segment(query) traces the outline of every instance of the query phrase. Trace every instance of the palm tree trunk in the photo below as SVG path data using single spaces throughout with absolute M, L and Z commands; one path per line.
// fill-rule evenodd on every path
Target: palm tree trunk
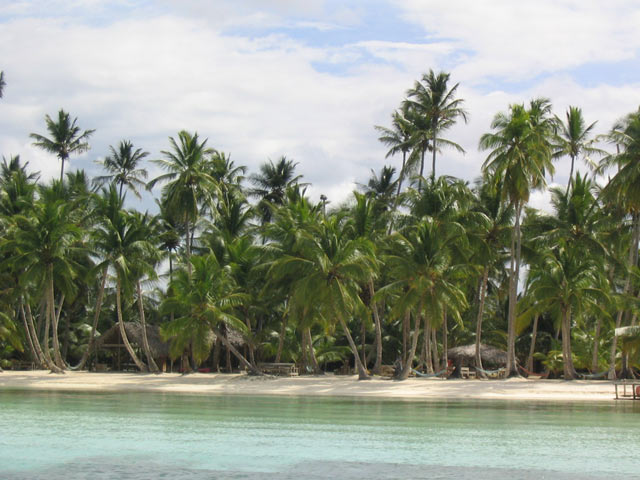
M 437 131 L 435 127 L 435 122 L 432 122 L 432 128 L 433 132 L 432 139 L 432 172 L 431 174 L 432 182 L 435 181 L 436 175 L 436 145 Z
M 284 344 L 284 340 L 286 332 L 287 316 L 285 315 L 282 320 L 281 325 L 280 333 L 278 343 L 278 348 L 277 350 L 275 362 L 278 363 L 280 362 Z
M 485 265 L 483 272 L 479 295 L 479 305 L 476 324 L 475 360 L 477 376 L 484 378 L 487 376 L 483 373 L 483 367 L 480 348 L 481 342 L 484 305 L 486 296 L 486 292 L 488 280 L 488 267 Z
M 571 380 L 576 378 L 576 372 L 572 361 L 571 338 L 571 307 L 564 307 L 562 311 L 562 338 L 563 360 L 564 380 Z
M 254 375 L 263 375 L 261 371 L 259 370 L 246 359 L 233 345 L 226 336 L 222 334 L 218 328 L 212 326 L 212 330 L 216 336 L 216 338 L 219 338 L 227 349 L 229 351 L 237 358 L 242 366 L 246 367 L 249 372 Z
M 51 263 L 48 267 L 48 300 L 49 306 L 48 308 L 51 320 L 54 355 L 54 363 L 60 368 L 64 370 L 65 366 L 64 362 L 61 357 L 58 340 L 57 327 L 58 324 L 55 306 L 54 292 L 53 271 L 53 266 Z
M 59 364 L 57 359 L 56 362 L 60 365 L 62 365 L 61 368 L 66 369 L 67 365 L 62 356 L 59 341 L 58 330 L 61 313 L 65 298 L 64 293 L 61 297 L 58 308 L 57 310 L 54 310 L 53 337 L 54 351 L 55 357 L 59 359 Z M 55 303 L 54 306 L 55 309 Z
M 428 373 L 433 373 L 435 372 L 433 363 L 431 347 L 431 331 L 430 318 L 427 314 L 424 317 L 424 331 L 423 340 L 425 360 L 425 368 Z
M 142 292 L 141 287 L 139 279 L 136 283 L 136 286 L 138 298 L 138 305 L 140 321 L 142 326 L 142 330 L 143 346 L 148 365 L 151 372 L 155 373 L 159 373 L 159 369 L 152 355 L 148 340 L 146 325 L 146 321 L 143 303 L 142 298 Z
M 335 316 L 337 316 L 347 338 L 350 347 L 355 358 L 356 367 L 358 371 L 359 375 L 359 380 L 367 380 L 371 378 L 367 373 L 366 370 L 359 357 L 358 350 L 347 326 L 345 321 L 340 314 Z
M 411 347 L 408 358 L 407 358 L 400 376 L 398 380 L 406 380 L 411 372 L 419 338 L 420 334 L 420 323 L 421 319 L 420 315 L 416 314 L 414 322 L 414 331 L 413 331 Z M 420 309 L 420 313 L 423 309 L 423 306 L 421 302 Z
M 64 173 L 64 167 L 65 159 L 64 157 L 60 157 L 61 161 L 61 167 L 60 180 L 61 184 L 63 183 Z
M 432 355 L 433 371 L 435 372 L 438 367 L 439 363 L 437 336 L 436 329 L 432 327 L 431 329 L 431 333 L 432 339 L 431 338 Z
M 367 364 L 366 357 L 366 320 L 367 320 L 364 316 L 361 323 L 361 360 L 365 367 L 365 369 Z
M 508 327 L 507 350 L 507 358 L 506 371 L 507 377 L 518 376 L 517 366 L 515 352 L 515 319 L 517 296 L 517 291 L 519 270 L 520 250 L 521 243 L 520 232 L 521 203 L 517 201 L 515 207 L 516 213 L 515 226 L 512 234 L 509 288 Z
M 403 317 L 402 328 L 402 359 L 403 365 L 406 361 L 407 354 L 408 336 L 409 332 L 410 312 L 406 311 Z
M 116 290 L 116 306 L 118 322 L 120 333 L 124 344 L 127 351 L 139 370 L 144 372 L 149 371 L 147 367 L 138 357 L 134 351 L 128 339 L 124 325 L 122 314 L 121 301 L 121 280 L 119 275 L 117 275 Z
M 25 313 L 24 300 L 25 299 L 21 298 L 20 305 L 20 312 L 24 322 L 26 331 L 29 333 L 30 344 L 32 345 L 36 363 L 40 368 L 46 365 L 40 345 L 39 341 L 37 337 L 31 316 L 27 317 Z
M 307 339 L 307 343 L 309 351 L 309 356 L 311 361 L 312 367 L 314 374 L 318 375 L 322 373 L 314 350 L 313 344 L 313 340 L 311 334 L 310 328 L 308 326 L 304 333 Z
M 394 212 L 397 207 L 399 200 L 399 196 L 401 192 L 401 188 L 404 178 L 405 173 L 406 157 L 406 150 L 403 150 L 402 165 L 399 176 L 397 189 L 396 194 L 396 198 L 394 206 Z
M 64 373 L 64 370 L 57 366 L 51 357 L 49 349 L 49 333 L 51 318 L 51 304 L 48 299 L 45 303 L 45 322 L 43 342 L 44 342 L 44 347 L 43 351 L 45 360 L 48 368 L 54 373 Z M 48 295 L 45 296 L 48 298 Z
M 600 335 L 602 323 L 602 317 L 598 316 L 596 323 L 596 327 L 593 340 L 592 366 L 591 367 L 592 373 L 597 373 L 599 366 L 599 347 Z
M 447 368 L 448 364 L 448 319 L 447 310 L 445 309 L 443 316 L 443 348 L 442 369 Z
M 186 260 L 188 273 L 190 278 L 192 272 L 192 267 L 190 259 L 191 257 L 191 243 L 190 241 L 191 237 L 190 226 L 190 222 L 188 216 L 186 216 L 186 222 L 185 220 L 186 228 L 185 239 L 186 245 L 185 243 L 186 251 Z
M 571 156 L 571 165 L 568 183 L 567 186 L 565 193 L 565 196 L 568 196 L 569 191 L 571 183 L 572 183 L 573 175 L 574 168 L 575 158 L 572 154 Z
M 107 277 L 108 266 L 103 268 L 102 278 L 100 288 L 97 299 L 89 342 L 85 351 L 78 365 L 72 368 L 72 370 L 82 370 L 85 366 L 91 353 L 93 346 L 101 309 Z
M 539 315 L 536 315 L 534 319 L 533 329 L 531 342 L 530 347 L 529 355 L 527 361 L 527 368 L 529 372 L 533 372 L 533 357 L 535 352 L 535 348 L 539 318 Z
M 373 279 L 369 279 L 369 291 L 371 299 L 371 304 L 375 327 L 375 344 L 376 360 L 373 369 L 373 373 L 380 376 L 383 352 L 382 345 L 382 330 L 377 303 L 374 299 L 374 288 Z
M 419 192 L 423 191 L 422 190 L 422 182 L 424 167 L 424 162 L 427 146 L 426 146 L 422 149 L 421 154 L 421 163 L 419 176 L 418 191 Z

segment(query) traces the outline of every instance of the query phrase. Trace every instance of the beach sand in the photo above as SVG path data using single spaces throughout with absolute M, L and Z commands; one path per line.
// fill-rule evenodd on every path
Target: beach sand
M 222 395 L 267 395 L 357 397 L 419 400 L 424 399 L 492 399 L 572 402 L 615 401 L 615 387 L 611 381 L 596 381 L 530 380 L 517 378 L 504 380 L 448 380 L 432 378 L 412 378 L 401 382 L 378 378 L 366 381 L 358 381 L 356 376 L 335 376 L 331 374 L 320 376 L 282 377 L 255 377 L 242 374 L 161 374 L 68 372 L 62 375 L 51 374 L 46 371 L 6 371 L 0 374 L 0 389 L 114 392 L 141 392 Z

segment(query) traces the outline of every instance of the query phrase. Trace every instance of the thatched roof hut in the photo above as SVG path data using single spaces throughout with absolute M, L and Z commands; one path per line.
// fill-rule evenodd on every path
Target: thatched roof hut
M 151 353 L 155 360 L 160 360 L 165 359 L 169 357 L 169 343 L 163 340 L 158 326 L 146 324 L 146 329 L 147 337 Z M 101 335 L 96 341 L 96 349 L 99 350 L 105 348 L 121 348 L 122 343 L 119 326 L 117 323 Z M 130 343 L 135 347 L 142 349 L 143 344 L 142 325 L 136 322 L 124 322 L 124 326 L 127 337 Z
M 507 360 L 507 353 L 504 351 L 492 346 L 481 344 L 480 347 L 480 352 L 483 365 L 504 365 Z M 460 361 L 466 364 L 475 364 L 475 344 L 471 344 L 452 348 L 448 350 L 448 358 L 454 361 Z

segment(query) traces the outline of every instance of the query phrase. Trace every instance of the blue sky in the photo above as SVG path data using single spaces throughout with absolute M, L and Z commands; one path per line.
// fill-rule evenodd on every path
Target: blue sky
M 581 106 L 588 122 L 598 120 L 599 133 L 640 104 L 640 35 L 640 7 L 635 0 L 611 0 L 605 4 L 594 0 L 457 0 L 442 3 L 429 0 L 348 1 L 326 0 L 256 0 L 203 2 L 198 0 L 76 0 L 0 1 L 0 66 L 8 81 L 0 106 L 0 155 L 19 154 L 48 179 L 60 170 L 56 159 L 32 147 L 28 135 L 32 132 L 44 133 L 44 114 L 54 115 L 61 107 L 71 112 L 83 128 L 96 128 L 90 153 L 71 160 L 71 168 L 85 168 L 92 174 L 99 172 L 95 161 L 106 155 L 109 146 L 128 138 L 157 158 L 180 129 L 195 131 L 254 172 L 262 161 L 284 155 L 296 159 L 314 197 L 324 193 L 336 203 L 347 198 L 355 182 L 366 182 L 370 171 L 400 159 L 385 159 L 385 148 L 377 142 L 374 125 L 385 125 L 415 80 L 430 69 L 448 71 L 465 101 L 471 120 L 448 131 L 447 136 L 465 147 L 466 155 L 445 151 L 439 157 L 440 172 L 471 180 L 478 175 L 485 155 L 477 150 L 478 137 L 489 129 L 491 118 L 510 104 L 542 95 L 551 99 L 560 117 L 569 105 Z M 565 183 L 569 163 L 560 161 L 554 181 Z M 159 172 L 149 165 L 151 176 Z

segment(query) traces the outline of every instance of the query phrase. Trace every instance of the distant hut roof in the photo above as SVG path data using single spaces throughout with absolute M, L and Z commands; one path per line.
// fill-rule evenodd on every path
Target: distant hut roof
M 152 356 L 157 359 L 169 357 L 169 343 L 164 341 L 161 336 L 159 326 L 146 324 L 147 338 Z M 120 342 L 120 335 L 119 326 L 117 323 L 101 335 L 96 341 L 96 348 L 99 349 L 107 345 L 116 344 Z M 124 322 L 124 326 L 127 336 L 130 342 L 142 347 L 143 343 L 142 330 L 142 324 L 135 322 Z
M 481 358 L 484 364 L 489 364 L 498 365 L 506 363 L 507 359 L 507 353 L 504 351 L 492 346 L 481 344 L 480 349 Z M 475 362 L 475 344 L 455 347 L 448 350 L 448 357 L 454 360 L 460 359 L 464 361 L 468 361 Z

